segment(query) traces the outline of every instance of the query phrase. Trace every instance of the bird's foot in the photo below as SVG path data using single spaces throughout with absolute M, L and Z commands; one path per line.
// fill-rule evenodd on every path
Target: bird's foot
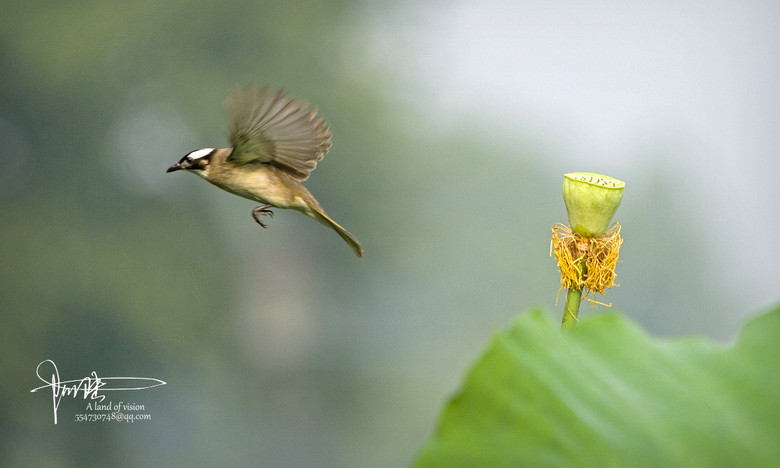
M 273 217 L 273 212 L 267 208 L 273 207 L 269 204 L 259 206 L 253 209 L 252 214 L 255 221 L 263 228 L 267 228 L 267 225 L 262 222 L 260 218 L 261 215 L 269 216 Z

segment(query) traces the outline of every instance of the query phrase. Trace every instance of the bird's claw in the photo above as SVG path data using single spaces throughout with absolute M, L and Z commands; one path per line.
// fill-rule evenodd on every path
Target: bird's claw
M 252 215 L 255 221 L 263 228 L 267 228 L 267 225 L 260 220 L 260 216 L 263 215 L 273 217 L 273 213 L 271 210 L 267 209 L 273 205 L 262 205 L 264 206 L 259 206 L 253 209 Z

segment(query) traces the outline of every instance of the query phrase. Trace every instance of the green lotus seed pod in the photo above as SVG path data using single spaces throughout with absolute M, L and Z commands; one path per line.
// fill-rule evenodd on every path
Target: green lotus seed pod
M 597 237 L 603 234 L 608 227 L 622 200 L 625 182 L 603 175 L 584 172 L 566 173 L 563 185 L 563 195 L 569 218 L 569 224 L 574 232 L 585 237 Z

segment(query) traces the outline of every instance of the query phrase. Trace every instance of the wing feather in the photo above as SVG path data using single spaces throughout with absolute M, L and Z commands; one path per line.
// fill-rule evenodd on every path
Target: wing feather
M 229 140 L 233 150 L 228 160 L 238 164 L 257 162 L 273 165 L 285 171 L 299 181 L 305 180 L 331 146 L 331 133 L 327 124 L 322 117 L 318 115 L 316 108 L 308 109 L 308 103 L 285 95 L 282 90 L 273 93 L 268 86 L 258 89 L 252 84 L 242 87 L 233 88 L 225 103 L 225 110 L 229 125 Z

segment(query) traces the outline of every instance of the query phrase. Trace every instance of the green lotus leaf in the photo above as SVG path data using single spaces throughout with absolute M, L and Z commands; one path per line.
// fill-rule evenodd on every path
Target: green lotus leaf
M 562 466 L 661 467 L 776 466 L 780 457 L 780 308 L 753 320 L 744 327 L 736 343 L 730 346 L 716 345 L 702 338 L 655 339 L 616 312 L 587 317 L 577 326 L 562 333 L 552 317 L 540 309 L 519 316 L 509 328 L 497 334 L 466 377 L 463 387 L 447 404 L 432 438 L 423 448 L 414 465 L 418 467 L 467 467 Z

